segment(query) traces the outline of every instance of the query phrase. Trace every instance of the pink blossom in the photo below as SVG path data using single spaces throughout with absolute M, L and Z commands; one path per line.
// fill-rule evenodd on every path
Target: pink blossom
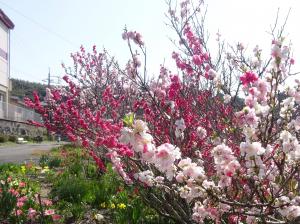
M 193 58 L 193 62 L 194 64 L 199 66 L 200 65 L 202 64 L 202 60 L 200 55 L 194 55 Z
M 16 211 L 16 215 L 19 216 L 23 214 L 23 211 L 19 209 Z
M 296 103 L 299 104 L 300 104 L 300 91 L 296 92 L 294 96 L 295 100 Z
M 27 196 L 23 196 L 23 197 L 18 198 L 19 203 L 20 202 L 24 202 L 28 199 Z
M 45 210 L 44 214 L 47 216 L 50 215 L 54 215 L 55 213 L 56 212 L 52 209 L 47 209 L 49 210 Z
M 20 182 L 19 185 L 20 188 L 22 188 L 26 186 L 26 183 L 24 182 Z
M 279 46 L 275 44 L 272 46 L 271 53 L 271 55 L 276 58 L 277 57 L 281 57 L 281 50 Z
M 61 219 L 61 216 L 57 214 L 53 214 L 52 216 L 52 220 L 55 221 L 57 221 Z
M 17 196 L 19 195 L 19 192 L 16 190 L 12 188 L 10 188 L 9 191 L 12 195 Z
M 243 109 L 244 113 L 244 120 L 245 124 L 247 124 L 252 127 L 257 127 L 258 123 L 258 119 L 259 120 L 257 116 L 256 117 L 255 109 L 247 107 Z
M 295 61 L 292 57 L 290 60 L 290 64 L 293 65 L 295 64 Z
M 156 165 L 162 172 L 167 172 L 171 170 L 172 168 L 176 159 L 178 159 L 182 156 L 181 155 L 179 148 L 175 146 L 168 143 L 166 143 L 157 147 L 157 152 L 156 152 L 154 161 Z
M 37 212 L 35 209 L 31 208 L 29 208 L 28 211 L 28 216 L 31 220 L 32 219 L 36 216 Z
M 240 75 L 240 79 L 242 83 L 244 86 L 248 86 L 251 83 L 253 83 L 258 80 L 258 76 L 255 73 L 251 72 L 245 72 L 241 77 Z
M 47 206 L 51 206 L 52 205 L 52 201 L 48 199 L 43 199 L 42 202 L 43 205 Z
M 24 204 L 24 202 L 17 202 L 17 207 L 21 208 Z
M 207 74 L 207 78 L 210 80 L 214 80 L 218 75 L 216 71 L 212 69 L 209 69 L 208 73 Z
M 245 99 L 245 103 L 248 107 L 253 108 L 257 102 L 256 98 L 255 98 L 251 95 L 247 96 Z

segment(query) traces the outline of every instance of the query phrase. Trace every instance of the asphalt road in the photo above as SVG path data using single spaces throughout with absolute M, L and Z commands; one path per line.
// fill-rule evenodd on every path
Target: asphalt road
M 60 145 L 54 142 L 53 143 L 29 144 L 28 143 L 24 144 L 12 145 L 4 146 L 0 146 L 0 163 L 5 163 L 9 162 L 18 163 L 22 163 L 26 161 L 34 160 L 38 160 L 41 154 L 51 150 L 54 147 L 56 147 Z

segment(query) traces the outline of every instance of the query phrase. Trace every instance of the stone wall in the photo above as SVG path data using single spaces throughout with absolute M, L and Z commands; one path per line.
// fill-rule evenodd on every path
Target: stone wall
M 18 122 L 4 119 L 0 119 L 0 134 L 7 135 L 12 135 L 20 137 L 23 136 L 31 136 L 29 137 L 43 136 L 44 133 L 46 133 L 46 129 L 44 128 L 38 127 L 31 125 L 28 124 L 24 122 Z

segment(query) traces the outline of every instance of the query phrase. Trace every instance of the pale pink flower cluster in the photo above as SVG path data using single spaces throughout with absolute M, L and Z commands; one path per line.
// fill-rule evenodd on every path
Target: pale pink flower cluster
M 299 161 L 300 159 L 300 145 L 296 136 L 294 136 L 289 132 L 285 130 L 280 133 L 280 138 L 282 142 L 282 148 L 283 152 L 287 153 L 289 159 L 293 161 Z
M 154 96 L 160 99 L 164 99 L 166 96 L 166 90 L 170 83 L 169 75 L 167 69 L 162 66 L 160 68 L 160 73 L 158 79 L 159 80 L 152 80 L 150 83 L 150 88 Z
M 212 207 L 210 207 L 207 205 L 209 201 L 205 199 L 203 203 L 197 202 L 196 202 L 194 207 L 193 210 L 193 216 L 192 216 L 195 222 L 196 221 L 198 223 L 204 223 L 204 219 L 207 218 L 214 219 L 214 220 L 218 218 L 220 215 L 217 209 Z
M 122 34 L 122 38 L 125 40 L 133 40 L 135 44 L 140 45 L 140 46 L 144 45 L 144 41 L 143 43 L 141 34 L 135 31 L 130 31 L 124 30 L 126 31 Z
M 288 220 L 292 220 L 300 216 L 300 207 L 299 205 L 300 201 L 300 197 L 298 196 L 292 199 L 286 196 L 281 196 L 278 200 L 276 204 L 277 206 L 281 206 L 280 210 L 279 208 L 279 213 L 283 216 L 287 218 Z
M 232 176 L 236 173 L 240 166 L 239 162 L 238 162 L 236 157 L 234 156 L 232 151 L 229 147 L 224 144 L 223 144 L 216 146 L 212 151 L 212 153 L 216 167 L 217 173 L 219 174 L 220 178 L 218 185 L 220 187 L 230 186 Z
M 181 157 L 180 149 L 172 144 L 165 143 L 157 147 L 153 144 L 153 138 L 148 132 L 147 134 L 148 128 L 146 123 L 140 120 L 136 120 L 132 126 L 132 129 L 127 127 L 123 128 L 121 136 L 119 140 L 124 144 L 129 144 L 133 149 L 138 157 L 144 161 L 154 165 L 160 172 L 164 173 L 169 180 L 173 180 L 172 179 L 177 168 L 174 166 L 174 162 Z
M 176 170 L 176 168 L 174 165 L 175 160 L 178 160 L 181 156 L 181 154 L 179 148 L 168 143 L 164 143 L 156 148 L 153 160 L 153 162 L 158 169 L 159 170 L 162 172 L 166 174 L 166 175 L 169 180 L 173 180 L 172 179 Z
M 218 78 L 218 74 L 215 70 L 211 69 L 209 69 L 207 75 L 208 73 L 208 77 L 206 77 L 210 80 L 216 80 L 214 79 Z
M 178 164 L 179 172 L 178 170 L 176 177 L 176 181 L 179 183 L 183 183 L 184 185 L 178 189 L 181 197 L 186 199 L 189 202 L 193 200 L 194 198 L 203 197 L 205 194 L 205 190 L 206 189 L 201 186 L 202 182 L 206 180 L 207 176 L 206 178 L 205 172 L 202 166 L 197 165 L 197 163 L 193 162 L 192 162 L 190 158 L 185 158 L 187 159 L 182 159 Z
M 147 132 L 148 130 L 147 124 L 140 120 L 136 120 L 130 129 L 127 127 L 123 128 L 120 140 L 122 143 L 130 145 L 134 150 L 136 154 L 135 156 L 140 159 L 145 163 L 149 165 L 153 165 L 163 176 L 155 176 L 153 171 L 149 170 L 145 170 L 134 174 L 134 178 L 147 186 L 152 187 L 158 185 L 164 185 L 164 181 L 176 181 L 178 186 L 178 194 L 189 202 L 195 200 L 193 219 L 196 221 L 202 222 L 207 217 L 214 219 L 218 218 L 221 211 L 228 209 L 224 204 L 219 212 L 216 208 L 209 206 L 210 200 L 206 199 L 202 201 L 198 201 L 197 199 L 207 197 L 207 191 L 210 190 L 220 191 L 222 188 L 230 186 L 231 180 L 238 171 L 240 167 L 240 165 L 230 148 L 224 144 L 217 145 L 212 151 L 212 153 L 219 180 L 217 185 L 207 177 L 202 163 L 198 160 L 194 161 L 190 158 L 182 158 L 179 148 L 169 143 L 166 143 L 156 147 L 153 142 L 153 137 Z M 177 120 L 177 125 L 181 128 L 185 127 L 183 119 L 181 120 Z M 206 131 L 205 133 L 200 126 L 198 131 L 202 137 L 206 137 Z
M 131 184 L 132 182 L 132 180 L 128 175 L 123 168 L 123 164 L 120 157 L 116 151 L 112 151 L 112 152 L 108 154 L 112 163 L 113 168 L 124 180 L 127 184 Z
M 143 183 L 147 186 L 148 186 L 152 187 L 154 184 L 154 175 L 152 171 L 148 170 L 147 170 L 145 171 L 144 171 L 137 173 L 134 174 L 134 178 L 137 180 L 138 180 Z
M 277 40 L 273 40 L 272 42 L 271 55 L 275 58 L 279 58 L 285 60 L 287 60 L 289 56 L 290 52 L 290 50 L 288 46 L 282 46 L 282 42 Z
M 197 135 L 198 135 L 200 139 L 202 139 L 206 138 L 207 134 L 206 128 L 205 130 L 204 128 L 199 126 L 196 131 L 197 131 Z

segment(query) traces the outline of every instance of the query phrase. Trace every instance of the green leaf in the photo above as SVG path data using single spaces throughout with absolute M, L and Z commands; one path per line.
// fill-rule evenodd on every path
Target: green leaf
M 133 125 L 134 117 L 134 113 L 132 113 L 125 115 L 125 117 L 123 119 L 124 124 L 129 127 L 131 127 Z

